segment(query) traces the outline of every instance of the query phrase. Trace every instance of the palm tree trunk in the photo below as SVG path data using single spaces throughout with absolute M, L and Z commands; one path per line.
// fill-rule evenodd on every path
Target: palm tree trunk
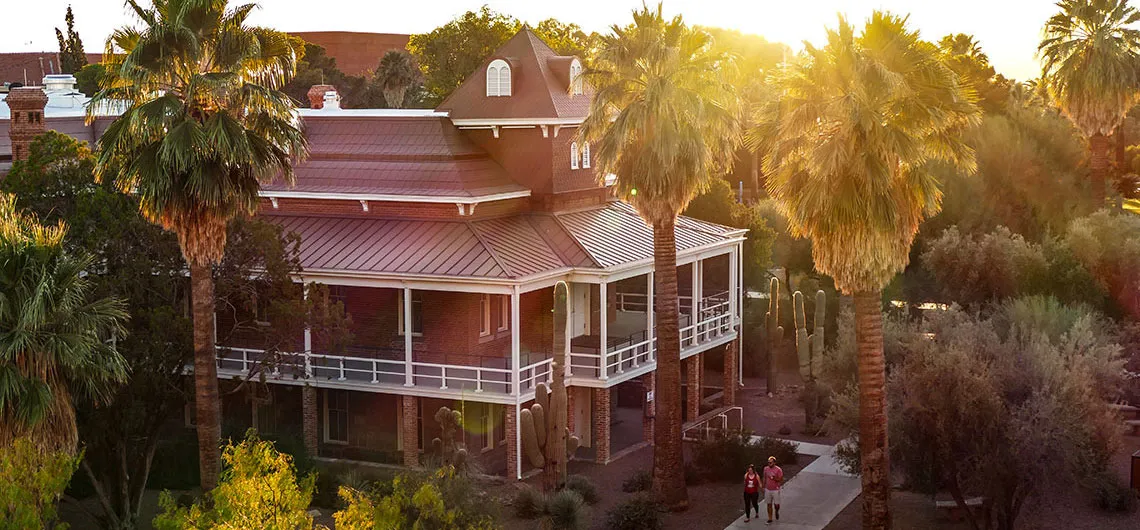
M 677 511 L 688 509 L 688 498 L 684 475 L 684 465 L 681 435 L 682 422 L 680 341 L 678 319 L 678 298 L 675 231 L 675 216 L 664 223 L 654 225 L 654 266 L 657 360 L 655 388 L 656 414 L 655 422 L 653 464 L 653 492 L 670 510 Z
M 890 478 L 885 382 L 885 368 L 880 290 L 856 292 L 854 298 L 858 360 L 859 408 L 859 433 L 863 506 L 863 530 L 887 530 L 892 526 L 889 503 L 890 493 Z
M 1103 207 L 1106 196 L 1106 179 L 1111 161 L 1111 149 L 1109 137 L 1098 133 L 1089 138 L 1089 145 L 1090 159 L 1089 163 L 1090 171 L 1090 199 L 1095 210 Z
M 217 484 L 220 471 L 220 406 L 216 365 L 216 353 L 214 341 L 214 286 L 210 266 L 190 264 L 194 355 L 195 397 L 201 483 L 203 491 L 212 490 Z

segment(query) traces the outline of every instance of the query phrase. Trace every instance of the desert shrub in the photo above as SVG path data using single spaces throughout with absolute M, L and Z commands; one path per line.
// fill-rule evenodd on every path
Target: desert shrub
M 57 505 L 69 480 L 83 458 L 82 454 L 73 456 L 64 452 L 48 452 L 36 446 L 26 438 L 17 438 L 7 447 L 0 448 L 0 496 L 0 528 L 53 528 L 57 512 Z
M 525 519 L 534 519 L 543 513 L 545 500 L 542 493 L 533 487 L 528 485 L 523 485 L 518 492 L 513 500 L 512 504 L 516 516 Z
M 382 528 L 394 530 L 408 530 L 426 528 L 448 528 L 460 530 L 488 530 L 495 527 L 493 514 L 489 510 L 492 504 L 480 488 L 475 487 L 466 476 L 457 476 L 453 468 L 440 468 L 431 474 L 402 474 L 392 480 L 391 490 L 380 494 L 381 487 L 369 492 L 363 492 L 346 487 L 341 488 L 340 493 L 346 507 L 335 513 L 334 518 L 337 528 Z
M 1135 494 L 1129 486 L 1121 483 L 1118 477 L 1112 473 L 1106 471 L 1096 476 L 1093 480 L 1093 493 L 1096 504 L 1100 509 L 1111 512 L 1127 512 L 1132 510 L 1136 503 Z
M 632 493 L 650 490 L 652 482 L 652 477 L 649 471 L 643 469 L 636 472 L 622 483 L 622 492 Z
M 936 299 L 947 303 L 955 302 L 965 306 L 974 306 L 1033 291 L 1043 280 L 1049 265 L 1041 247 L 1004 227 L 998 227 L 995 231 L 977 236 L 961 234 L 957 227 L 951 227 L 929 244 L 921 259 L 923 265 L 934 278 Z
M 663 526 L 663 510 L 660 504 L 647 494 L 639 494 L 616 506 L 607 513 L 606 522 L 606 530 L 660 530 Z
M 587 507 L 583 499 L 578 493 L 565 489 L 548 497 L 546 501 L 543 519 L 543 528 L 554 530 L 584 530 L 590 523 Z
M 700 443 L 696 449 L 693 462 L 700 475 L 711 480 L 728 482 L 740 480 L 750 463 L 759 468 L 765 465 L 769 456 L 775 456 L 778 464 L 784 466 L 796 463 L 796 444 L 781 440 L 767 437 L 753 438 L 750 431 L 738 434 L 730 434 L 711 440 Z
M 578 493 L 587 504 L 592 505 L 596 504 L 599 500 L 599 496 L 596 485 L 586 477 L 581 475 L 570 475 L 567 479 L 564 488 L 571 491 Z

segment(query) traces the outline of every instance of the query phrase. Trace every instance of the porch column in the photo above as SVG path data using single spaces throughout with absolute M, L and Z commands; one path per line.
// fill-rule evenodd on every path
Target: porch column
M 600 379 L 604 380 L 608 378 L 607 369 L 608 331 L 607 285 L 604 280 L 599 285 L 599 298 L 600 310 L 599 315 L 600 325 L 599 329 L 600 337 L 599 351 L 600 355 L 599 368 L 599 375 Z
M 594 431 L 595 441 L 594 445 L 595 453 L 595 462 L 601 464 L 609 463 L 610 455 L 611 392 L 609 388 L 594 388 Z
M 646 340 L 649 341 L 648 348 L 647 362 L 652 362 L 656 357 L 656 349 L 653 340 L 655 335 L 654 314 L 654 272 L 651 271 L 647 273 L 646 324 L 647 328 L 646 336 Z
M 505 408 L 505 436 L 507 445 L 506 449 L 507 457 L 507 477 L 514 475 L 515 480 L 521 480 L 522 476 L 521 469 L 521 455 L 519 452 L 521 446 L 519 434 L 519 403 L 511 405 L 503 405 Z
M 405 344 L 405 386 L 413 386 L 413 358 L 412 335 L 413 331 L 412 320 L 412 289 L 405 287 L 403 290 L 403 328 Z
M 724 351 L 723 380 L 723 391 L 722 406 L 734 406 L 736 403 L 737 377 L 737 346 L 739 338 L 727 344 Z
M 303 345 L 304 371 L 306 379 L 311 378 L 312 374 L 311 361 L 310 357 L 312 352 L 312 337 L 310 324 L 306 322 L 303 334 Z M 306 302 L 308 301 L 308 285 L 303 287 L 303 297 Z M 313 402 L 315 408 L 315 396 Z
M 735 326 L 738 315 L 739 302 L 738 297 L 738 284 L 740 283 L 739 270 L 736 264 L 740 258 L 740 254 L 735 246 L 728 256 L 729 262 L 729 287 L 728 291 L 729 315 L 728 325 L 724 327 L 725 331 L 731 331 Z
M 698 288 L 699 260 L 694 260 L 691 264 L 691 280 L 690 297 L 691 317 L 690 324 L 692 327 L 690 338 L 690 345 L 696 345 L 698 337 L 697 338 L 698 329 L 696 325 L 699 321 L 699 292 Z
M 419 439 L 418 434 L 419 430 L 418 417 L 418 397 L 405 395 L 401 396 L 402 418 L 402 431 L 399 436 L 402 436 L 402 452 L 404 466 L 411 467 L 415 467 L 419 466 Z
M 512 394 L 517 397 L 521 394 L 520 383 L 520 370 L 521 366 L 520 361 L 520 289 L 516 284 L 513 288 L 510 301 L 511 321 L 511 361 L 512 371 L 511 376 Z
M 686 364 L 686 401 L 685 422 L 690 422 L 695 420 L 699 415 L 700 389 L 699 376 L 700 354 L 696 354 L 684 360 Z
M 646 393 L 645 398 L 646 400 L 644 409 L 643 426 L 643 441 L 648 442 L 651 446 L 654 442 L 655 414 L 655 395 L 654 400 L 650 400 L 650 396 L 655 392 L 655 373 L 651 372 L 641 376 L 641 380 L 643 388 Z
M 738 385 L 743 385 L 743 324 L 744 296 L 743 278 L 744 274 L 743 263 L 743 243 L 737 244 L 737 261 L 733 266 L 738 267 L 738 272 L 737 276 L 738 280 L 739 298 L 738 297 L 739 319 L 738 324 L 736 328 L 738 332 L 738 347 L 736 353 L 737 362 L 736 369 L 736 374 Z
M 314 457 L 318 455 L 318 419 L 317 392 L 316 388 L 306 383 L 302 388 L 302 411 L 303 433 L 303 444 L 307 454 Z
M 697 309 L 695 323 L 699 323 L 704 320 L 702 314 L 703 306 L 703 285 L 704 273 L 703 260 L 697 260 L 695 263 L 696 281 L 694 284 L 694 302 Z M 701 327 L 694 330 L 698 332 L 703 331 L 706 328 Z M 705 337 L 697 337 L 698 342 Z

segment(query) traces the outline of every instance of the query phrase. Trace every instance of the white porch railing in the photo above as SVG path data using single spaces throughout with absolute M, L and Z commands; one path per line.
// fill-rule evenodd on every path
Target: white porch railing
M 647 312 L 648 295 L 646 293 L 626 292 L 618 292 L 616 295 L 616 306 L 618 311 L 627 312 Z M 722 291 L 702 298 L 702 305 L 710 305 L 710 303 L 720 303 L 728 300 L 729 295 L 729 291 Z M 687 310 L 692 307 L 692 295 L 681 295 L 678 298 L 680 309 Z

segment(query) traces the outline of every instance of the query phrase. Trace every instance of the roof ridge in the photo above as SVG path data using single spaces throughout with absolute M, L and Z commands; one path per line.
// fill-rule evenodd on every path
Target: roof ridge
M 464 223 L 474 235 L 479 242 L 490 255 L 495 262 L 508 276 L 513 277 L 520 276 L 512 268 L 508 267 L 498 254 L 493 245 L 488 242 L 484 235 L 476 225 L 474 221 L 469 220 Z
M 584 245 L 565 224 L 558 213 L 552 213 L 550 214 L 561 229 L 569 235 L 571 240 L 577 245 L 594 264 L 597 268 L 604 268 L 601 264 L 601 260 Z

